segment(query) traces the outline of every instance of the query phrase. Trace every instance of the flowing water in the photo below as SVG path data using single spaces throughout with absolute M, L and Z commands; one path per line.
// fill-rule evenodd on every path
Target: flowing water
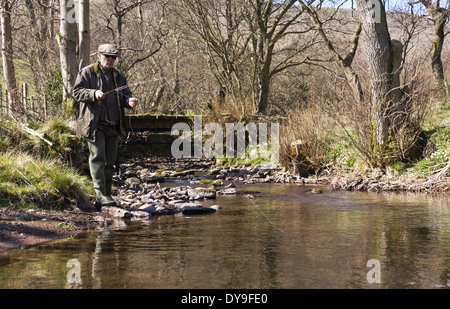
M 80 238 L 62 241 L 28 249 L 6 251 L 0 254 L 0 288 L 74 288 L 175 289 L 269 289 L 335 288 L 375 289 L 386 288 L 413 288 L 422 289 L 450 287 L 450 201 L 447 195 L 435 197 L 411 194 L 334 192 L 325 187 L 322 194 L 311 194 L 311 186 L 264 184 L 244 186 L 244 190 L 251 191 L 255 199 L 248 199 L 243 196 L 220 196 L 206 205 L 220 204 L 223 208 L 215 214 L 200 216 L 165 216 L 145 221 L 126 221 L 107 231 L 92 233 Z M 81 283 L 70 283 L 73 278 L 80 279 Z

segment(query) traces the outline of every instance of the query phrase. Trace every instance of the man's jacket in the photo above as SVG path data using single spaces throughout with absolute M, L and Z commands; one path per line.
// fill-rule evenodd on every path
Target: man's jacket
M 101 102 L 96 100 L 95 95 L 95 90 L 102 90 L 103 83 L 98 61 L 97 62 L 82 69 L 79 73 L 76 80 L 73 92 L 75 100 L 79 102 L 79 113 L 77 121 L 77 132 L 82 136 L 93 141 L 95 140 L 96 132 L 98 128 L 98 122 L 100 114 L 100 110 Z M 116 92 L 117 100 L 120 116 L 120 126 L 118 134 L 125 137 L 127 133 L 124 108 L 131 108 L 128 104 L 128 100 L 133 96 L 129 88 L 127 88 Z M 116 88 L 127 85 L 126 77 L 121 72 L 114 68 L 113 69 L 113 77 Z

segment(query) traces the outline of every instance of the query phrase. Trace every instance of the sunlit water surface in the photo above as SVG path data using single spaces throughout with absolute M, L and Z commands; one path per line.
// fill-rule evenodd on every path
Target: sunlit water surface
M 409 194 L 388 194 L 336 192 L 323 187 L 323 194 L 311 194 L 311 187 L 288 185 L 263 184 L 242 187 L 253 195 L 255 199 L 248 199 L 243 196 L 218 196 L 217 200 L 207 201 L 206 205 L 220 204 L 223 208 L 215 214 L 200 216 L 166 216 L 138 222 L 126 221 L 107 231 L 88 234 L 82 238 L 56 242 L 33 248 L 0 252 L 0 288 L 74 288 L 177 289 L 284 289 L 317 288 L 421 288 L 450 288 L 450 201 L 446 195 L 434 197 Z M 79 261 L 79 285 L 68 282 L 67 274 L 74 269 L 71 260 Z M 379 267 L 367 262 L 371 260 L 379 260 Z M 381 282 L 374 282 L 378 275 Z

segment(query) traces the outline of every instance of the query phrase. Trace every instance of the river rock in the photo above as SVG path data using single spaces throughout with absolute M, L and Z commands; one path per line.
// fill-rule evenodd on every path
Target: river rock
M 193 189 L 189 189 L 187 192 L 188 196 L 191 198 L 198 199 L 203 198 L 208 199 L 212 199 L 216 198 L 216 192 L 214 189 L 210 188 L 195 188 Z
M 156 204 L 146 204 L 142 205 L 139 209 L 140 210 L 148 213 L 153 214 L 157 212 L 157 209 Z
M 206 208 L 199 204 L 193 203 L 181 203 L 176 205 L 176 206 L 183 214 L 188 215 L 193 215 L 208 214 L 216 212 L 216 209 L 212 208 Z
M 121 208 L 112 206 L 107 206 L 109 207 L 102 207 L 102 212 L 107 214 L 113 217 L 118 218 L 131 218 L 131 212 Z
M 154 173 L 152 174 L 144 174 L 146 175 L 142 176 L 143 178 L 144 182 L 149 183 L 160 183 L 165 182 L 166 178 L 167 177 L 163 174 L 159 173 Z
M 131 208 L 136 209 L 140 208 L 144 203 L 142 201 L 138 200 L 135 201 L 135 202 L 131 204 Z
M 319 188 L 315 188 L 310 191 L 314 194 L 322 194 L 323 192 L 323 190 Z
M 228 195 L 238 194 L 242 194 L 242 191 L 238 189 L 234 188 L 229 188 L 225 189 L 218 191 L 219 194 Z
M 174 206 L 176 204 L 183 203 L 186 201 L 182 199 L 174 199 L 176 200 L 172 200 L 167 203 L 171 206 Z
M 195 174 L 195 170 L 188 170 L 182 171 L 178 170 L 173 172 L 170 174 L 170 177 L 179 177 L 184 176 L 193 175 Z
M 180 210 L 175 208 L 176 207 L 169 207 L 166 205 L 161 204 L 161 205 L 156 206 L 156 213 L 153 215 L 170 215 L 177 214 L 181 211 Z
M 152 215 L 149 212 L 137 210 L 138 211 L 131 211 L 132 218 L 143 218 L 145 219 L 150 217 Z
M 223 208 L 219 205 L 214 205 L 209 208 L 213 209 L 217 211 Z
M 184 207 L 202 207 L 204 206 L 198 203 L 192 202 L 186 202 L 184 203 L 179 203 L 175 205 L 174 204 L 174 208 L 178 209 L 178 210 L 182 211 Z
M 131 187 L 136 187 L 140 185 L 141 184 L 141 180 L 137 177 L 130 177 L 125 180 L 125 183 Z
M 100 215 L 93 217 L 93 221 L 97 222 L 102 223 L 104 227 L 111 225 L 113 223 L 111 219 L 105 217 Z

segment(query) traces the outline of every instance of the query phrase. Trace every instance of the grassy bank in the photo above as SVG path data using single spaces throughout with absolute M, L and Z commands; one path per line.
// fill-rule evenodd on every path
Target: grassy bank
M 67 167 L 60 161 L 56 159 L 46 159 L 36 158 L 26 153 L 14 151 L 9 151 L 4 153 L 0 154 L 0 180 L 0 203 L 4 205 L 9 205 L 17 207 L 26 208 L 64 209 L 87 201 L 90 190 L 89 181 L 78 173 L 75 169 Z
M 26 126 L 13 122 L 4 121 L 0 123 L 0 205 L 21 208 L 65 209 L 74 207 L 86 202 L 92 193 L 90 179 L 81 172 L 80 168 L 83 155 L 83 141 L 75 135 L 73 130 L 65 121 L 56 119 L 45 123 L 34 123 Z

